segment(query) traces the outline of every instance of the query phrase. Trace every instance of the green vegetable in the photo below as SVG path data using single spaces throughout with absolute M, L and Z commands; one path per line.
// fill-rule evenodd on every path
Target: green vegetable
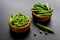
M 55 32 L 51 29 L 45 26 L 38 23 L 36 23 L 36 25 L 45 31 L 53 33 Z
M 51 15 L 54 9 L 51 9 L 48 4 L 47 2 L 46 5 L 40 4 L 42 3 L 36 3 L 38 4 L 34 4 L 34 6 L 31 10 L 31 11 L 36 13 L 37 14 L 43 14 L 38 16 L 44 16 Z
M 44 31 L 40 30 L 40 34 L 42 34 L 42 32 Z
M 46 35 L 49 33 L 46 31 L 45 34 Z
M 13 15 L 10 17 L 10 21 L 12 24 L 13 25 L 17 27 L 21 27 L 26 25 L 26 23 L 27 25 L 29 20 L 26 16 L 19 14 L 17 15 Z
M 36 36 L 36 33 L 34 33 L 34 36 Z
M 34 7 L 40 7 L 44 9 L 47 9 L 40 3 L 36 3 L 38 4 L 34 4 Z
M 48 3 L 46 3 L 46 6 L 49 11 L 50 9 Z
M 36 14 L 39 16 L 47 16 L 52 14 L 50 13 L 47 13 L 43 14 Z

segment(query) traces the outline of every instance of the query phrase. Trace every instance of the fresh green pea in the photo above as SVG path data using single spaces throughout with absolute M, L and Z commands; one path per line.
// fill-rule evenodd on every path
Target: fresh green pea
M 46 31 L 45 34 L 46 35 L 49 33 Z
M 13 25 L 17 27 L 21 27 L 26 25 L 27 24 L 29 20 L 26 16 L 22 15 L 18 14 L 20 15 L 13 15 L 13 19 L 12 17 L 10 17 L 10 21 L 12 24 Z
M 36 36 L 36 33 L 34 33 L 34 36 Z
M 40 30 L 40 34 L 42 34 L 42 32 L 44 31 Z

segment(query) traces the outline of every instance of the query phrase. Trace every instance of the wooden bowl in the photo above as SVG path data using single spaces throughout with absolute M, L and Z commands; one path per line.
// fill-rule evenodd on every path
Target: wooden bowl
M 8 22 L 9 26 L 9 27 L 13 32 L 18 33 L 23 33 L 27 31 L 30 27 L 30 20 L 29 20 L 27 25 L 26 25 L 22 27 L 18 28 L 13 25 L 12 25 L 10 21 Z
M 52 14 L 51 12 L 51 15 L 45 16 L 38 16 L 36 13 L 32 12 L 32 17 L 33 15 L 34 20 L 41 21 L 43 22 L 49 20 L 51 18 Z

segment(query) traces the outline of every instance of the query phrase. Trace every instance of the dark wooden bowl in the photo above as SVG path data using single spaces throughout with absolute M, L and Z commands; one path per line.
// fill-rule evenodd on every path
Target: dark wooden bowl
M 41 21 L 43 22 L 48 20 L 51 19 L 52 14 L 51 12 L 51 15 L 45 16 L 38 16 L 36 13 L 32 12 L 32 17 L 33 15 L 34 20 Z

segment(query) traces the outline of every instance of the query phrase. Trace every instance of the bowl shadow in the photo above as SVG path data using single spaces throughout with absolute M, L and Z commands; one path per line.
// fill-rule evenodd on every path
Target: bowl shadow
M 51 19 L 50 19 L 46 21 L 38 21 L 33 18 L 32 19 L 35 25 L 37 24 L 35 23 L 39 23 L 43 25 L 48 26 L 50 23 Z
M 26 39 L 24 38 L 28 37 L 30 30 L 29 28 L 26 32 L 22 33 L 16 33 L 11 30 L 10 29 L 10 34 L 13 39 L 16 40 L 20 39 L 21 40 Z

